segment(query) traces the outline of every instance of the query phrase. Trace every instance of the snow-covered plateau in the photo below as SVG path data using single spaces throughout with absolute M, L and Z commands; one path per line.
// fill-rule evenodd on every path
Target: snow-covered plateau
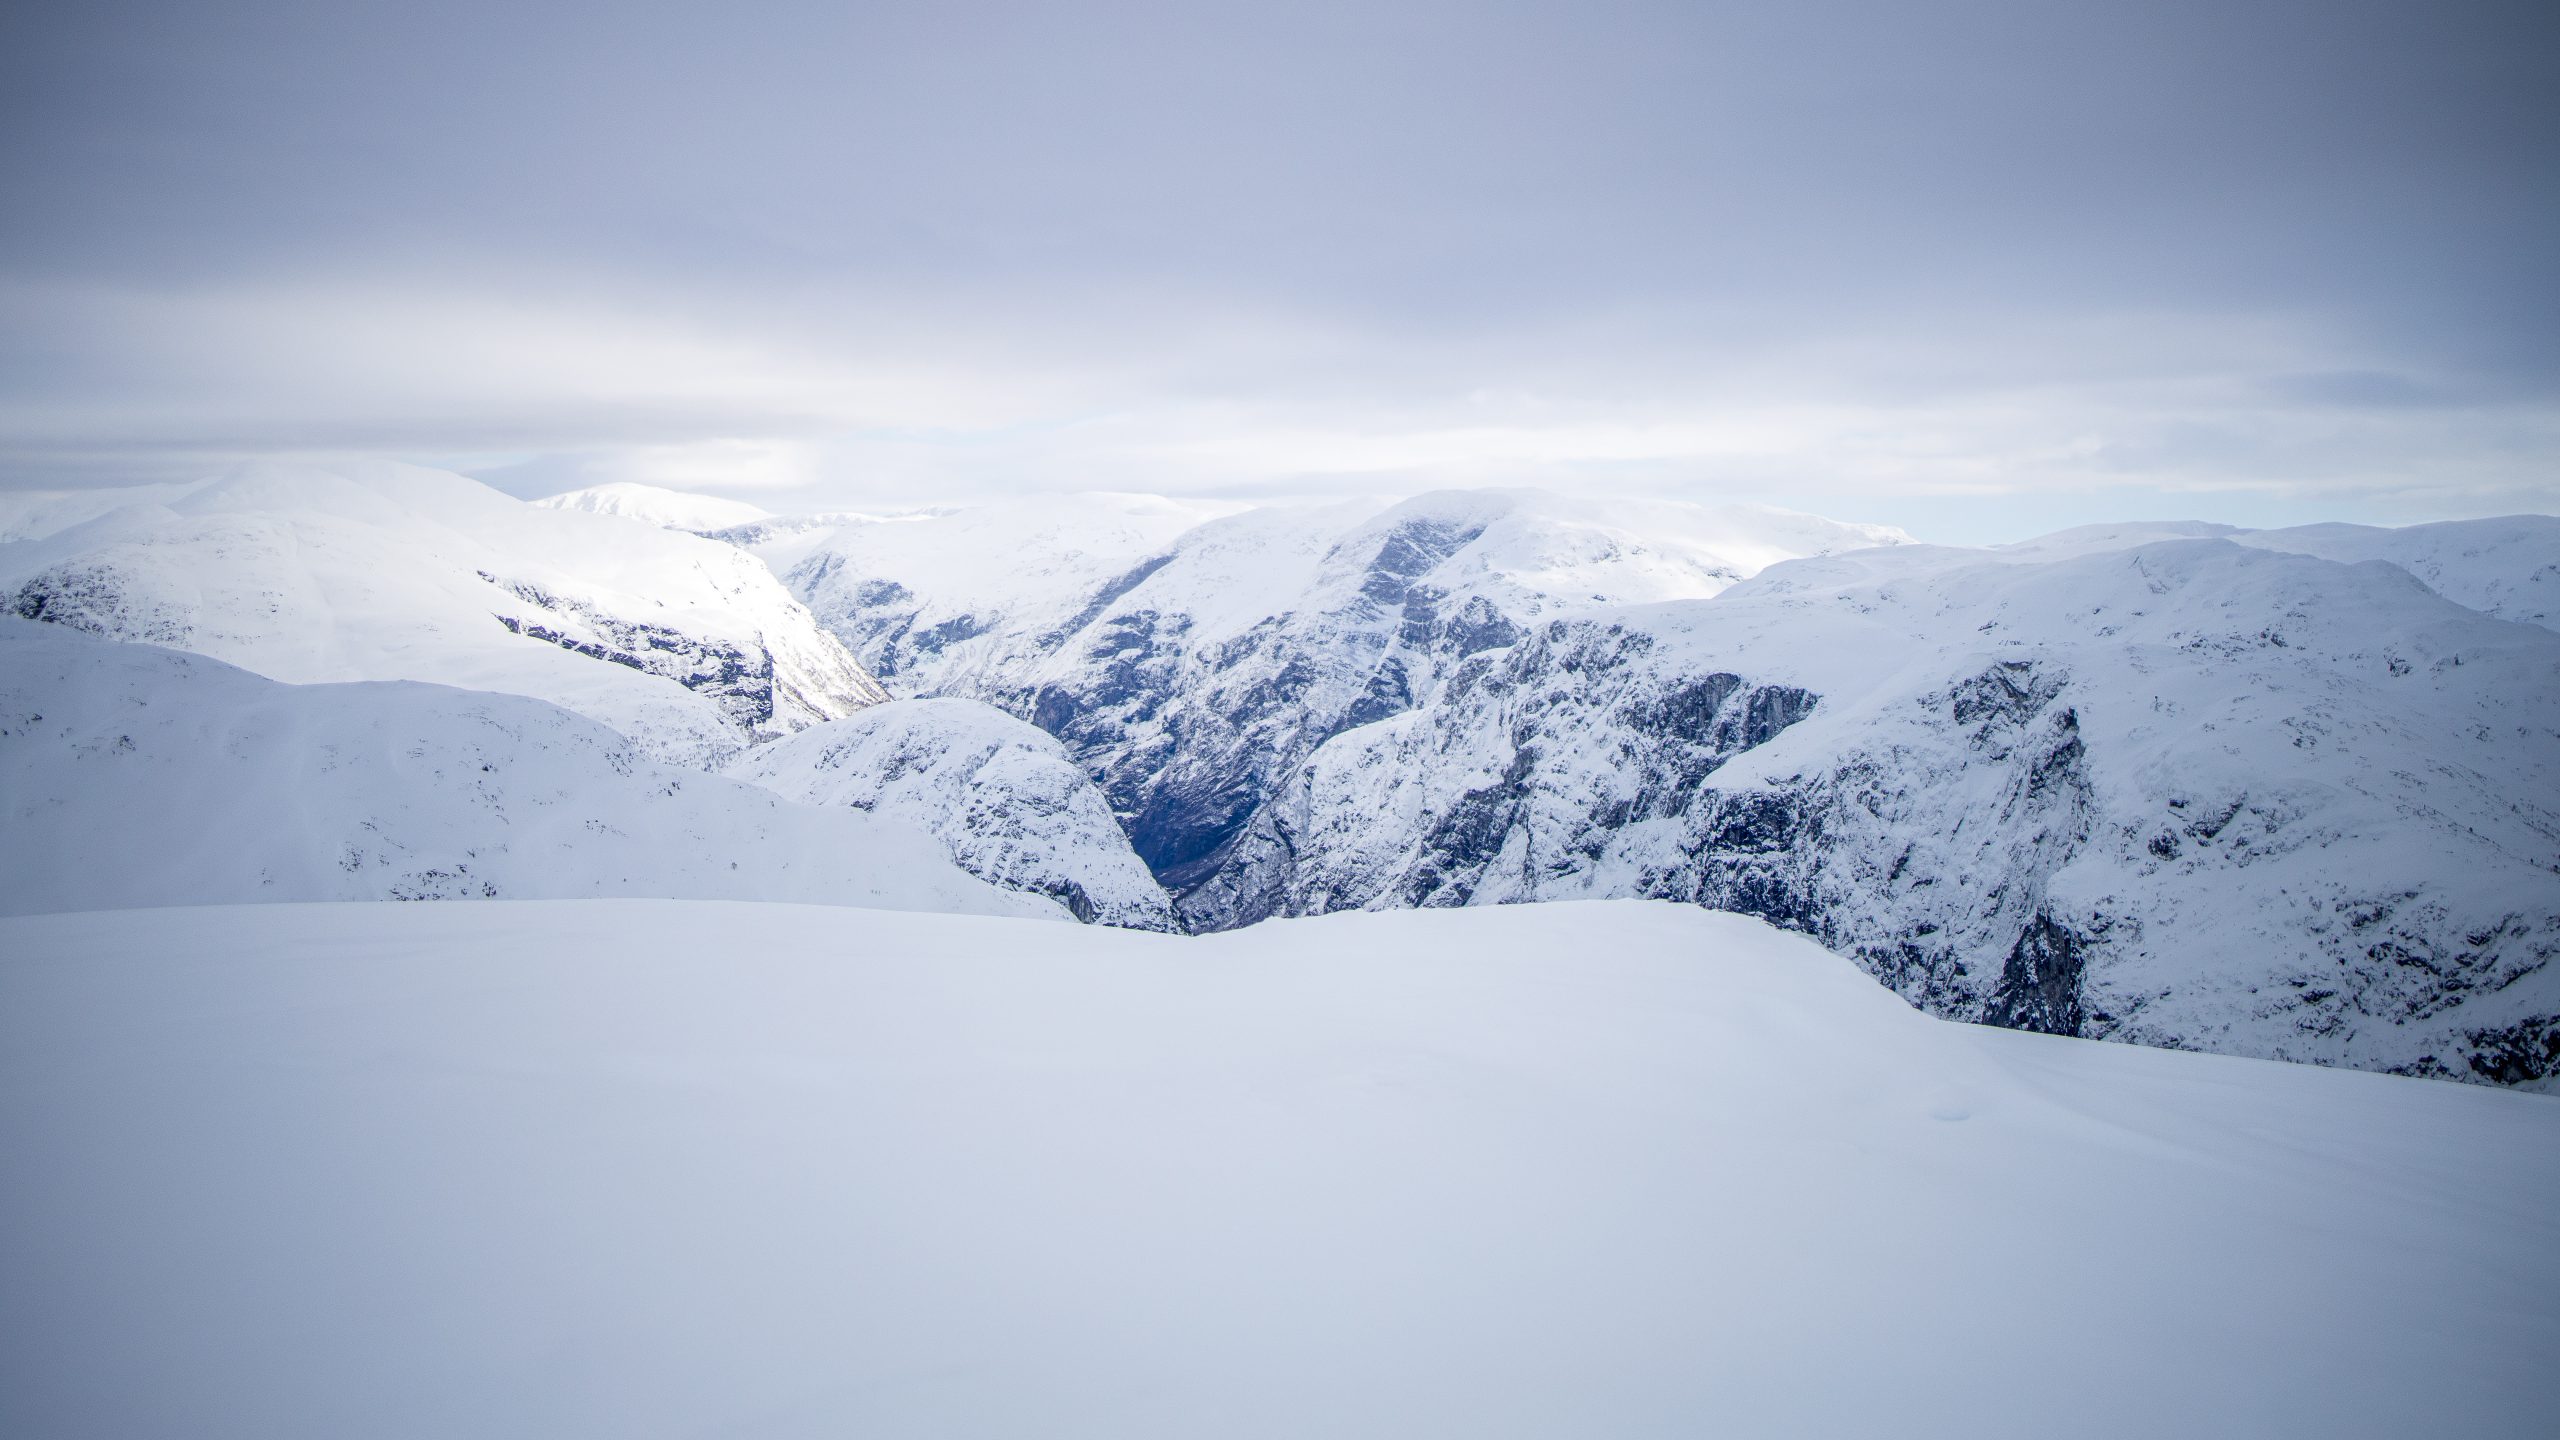
M 2526 1435 L 2560 1411 L 2560 1100 L 2469 1087 L 1999 1031 L 1929 1019 L 1808 941 L 1742 917 L 1636 902 L 1322 916 L 1194 939 L 1001 919 L 704 902 L 591 901 L 127 911 L 0 920 L 0 1433 L 50 1437 L 849 1436 L 2289 1436 Z

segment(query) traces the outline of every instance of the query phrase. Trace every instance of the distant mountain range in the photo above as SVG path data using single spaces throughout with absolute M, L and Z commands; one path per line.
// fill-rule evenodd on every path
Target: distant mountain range
M 261 469 L 122 510 L 21 506 L 0 556 L 0 598 L 21 617 L 207 654 L 289 682 L 404 678 L 533 697 L 621 730 L 651 764 L 719 768 L 810 812 L 850 808 L 909 824 L 953 866 L 1106 924 L 1214 929 L 1333 910 L 1646 895 L 1745 912 L 1812 936 L 1929 1012 L 2023 1029 L 2538 1086 L 2560 1063 L 2560 521 L 2534 516 L 2390 530 L 2338 525 L 2263 532 L 2193 524 L 2101 526 L 1991 550 L 1916 545 L 1900 532 L 1774 510 L 1470 490 L 1389 503 L 1253 508 L 1098 494 L 906 515 L 767 516 L 648 487 L 608 487 L 525 506 L 456 476 L 383 466 L 339 473 Z M 33 681 L 12 703 L 54 705 Z

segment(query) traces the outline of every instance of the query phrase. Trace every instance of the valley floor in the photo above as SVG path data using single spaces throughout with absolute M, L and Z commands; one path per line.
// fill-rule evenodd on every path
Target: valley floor
M 2532 1433 L 2560 1408 L 2560 1098 L 1967 1027 L 1926 1018 L 1813 944 L 1738 917 L 1637 902 L 1337 915 L 1190 939 L 994 918 L 719 902 L 565 901 L 121 911 L 0 920 L 0 1432 L 25 1436 L 2036 1435 Z

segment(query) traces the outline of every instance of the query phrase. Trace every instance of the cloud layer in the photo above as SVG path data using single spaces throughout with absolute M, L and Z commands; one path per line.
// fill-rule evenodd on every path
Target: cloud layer
M 167 478 L 246 453 L 377 453 L 458 461 L 522 490 L 616 477 L 867 502 L 1100 486 L 1270 495 L 1497 481 L 1753 495 L 1965 533 L 2134 511 L 2380 519 L 2560 506 L 2559 32 L 2546 7 L 2450 4 L 1154 5 L 382 6 L 267 2 L 238 8 L 110 2 L 0 20 L 0 182 L 15 199 L 0 223 L 0 480 L 21 485 Z

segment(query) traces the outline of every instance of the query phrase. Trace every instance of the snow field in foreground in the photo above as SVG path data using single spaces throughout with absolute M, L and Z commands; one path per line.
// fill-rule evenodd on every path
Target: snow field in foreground
M 2560 1402 L 2560 1100 L 2444 1084 L 1978 1029 L 1925 1018 L 1813 944 L 1741 918 L 1639 901 L 1342 915 L 1188 939 L 990 918 L 713 902 L 599 901 L 427 906 L 293 904 L 0 920 L 0 1433 L 54 1436 L 1891 1435 L 2527 1433 Z

